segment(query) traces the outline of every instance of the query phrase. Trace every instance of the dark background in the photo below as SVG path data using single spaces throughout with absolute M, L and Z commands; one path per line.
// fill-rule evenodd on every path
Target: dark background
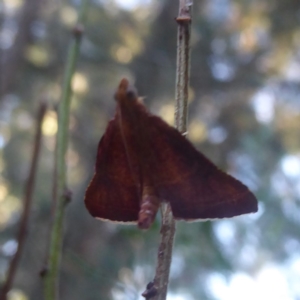
M 178 222 L 170 282 L 170 300 L 212 299 L 227 300 L 263 299 L 300 300 L 300 254 L 300 103 L 299 94 L 300 72 L 300 0 L 243 0 L 195 0 L 193 11 L 189 119 L 189 139 L 216 164 L 248 185 L 259 200 L 259 213 L 220 221 L 197 223 Z M 85 33 L 74 78 L 70 125 L 70 143 L 67 157 L 69 185 L 73 193 L 73 202 L 67 207 L 60 286 L 61 299 L 107 300 L 140 299 L 146 284 L 153 278 L 159 237 L 159 220 L 145 233 L 132 226 L 125 226 L 97 221 L 88 214 L 83 203 L 84 192 L 93 173 L 97 145 L 114 110 L 113 94 L 121 78 L 126 77 L 135 83 L 140 95 L 146 96 L 144 101 L 151 111 L 173 123 L 177 26 L 174 20 L 178 12 L 178 1 L 171 0 L 143 2 L 131 9 L 122 9 L 114 1 L 90 1 Z M 13 289 L 10 294 L 10 300 L 42 299 L 42 282 L 38 274 L 44 264 L 47 252 L 51 210 L 53 166 L 56 126 L 56 108 L 61 96 L 62 80 L 72 28 L 76 21 L 80 1 L 3 0 L 0 4 L 1 95 L 0 102 L 0 282 L 4 280 L 8 264 L 16 246 L 15 238 L 22 205 L 24 184 L 27 177 L 34 133 L 35 116 L 40 101 L 47 100 L 50 106 L 43 125 L 43 144 L 26 245 Z

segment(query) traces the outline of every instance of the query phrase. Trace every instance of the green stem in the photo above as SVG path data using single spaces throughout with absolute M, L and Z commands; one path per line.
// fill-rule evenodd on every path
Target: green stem
M 78 22 L 73 31 L 73 40 L 70 46 L 67 61 L 64 78 L 62 98 L 59 106 L 58 117 L 58 122 L 56 162 L 56 175 L 54 179 L 55 191 L 55 197 L 56 201 L 53 224 L 51 235 L 50 248 L 47 267 L 48 267 L 45 277 L 45 286 L 44 295 L 46 300 L 54 300 L 58 299 L 58 293 L 59 271 L 61 256 L 63 232 L 63 224 L 65 208 L 69 198 L 67 191 L 66 164 L 65 158 L 68 145 L 68 132 L 70 108 L 72 91 L 71 88 L 71 83 L 79 53 L 81 38 L 83 32 L 82 25 L 84 21 L 88 4 L 88 0 L 83 0 L 79 13 Z

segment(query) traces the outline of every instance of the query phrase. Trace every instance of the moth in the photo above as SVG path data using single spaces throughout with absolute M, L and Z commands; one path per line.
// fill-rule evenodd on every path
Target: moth
M 170 126 L 159 117 L 151 114 L 141 102 L 134 88 L 130 86 L 127 79 L 122 79 L 115 94 L 116 106 L 115 116 L 109 123 L 98 147 L 94 176 L 86 191 L 85 198 L 85 205 L 92 216 L 104 220 L 108 220 L 116 222 L 137 223 L 139 228 L 148 229 L 153 222 L 161 202 L 165 201 L 169 202 L 175 219 L 180 220 L 193 221 L 205 219 L 226 218 L 257 211 L 257 201 L 255 197 L 244 184 L 220 170 L 207 158 L 200 152 L 196 150 L 192 144 L 174 128 Z

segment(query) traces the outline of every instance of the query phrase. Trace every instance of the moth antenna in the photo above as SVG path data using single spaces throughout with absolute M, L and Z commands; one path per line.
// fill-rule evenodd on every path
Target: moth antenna
M 188 131 L 186 131 L 182 133 L 182 136 L 187 136 L 188 135 Z
M 139 102 L 143 104 L 144 103 L 144 99 L 146 99 L 146 96 L 139 96 L 138 99 Z

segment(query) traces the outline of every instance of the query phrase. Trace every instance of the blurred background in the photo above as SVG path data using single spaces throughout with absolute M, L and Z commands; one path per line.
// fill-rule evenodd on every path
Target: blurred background
M 251 300 L 300 300 L 300 76 L 300 0 L 194 0 L 192 31 L 191 74 L 189 109 L 189 139 L 216 164 L 244 182 L 259 198 L 259 213 L 211 222 L 195 223 L 178 222 L 170 280 L 168 300 Z M 98 142 L 114 112 L 115 105 L 113 94 L 121 78 L 126 76 L 134 83 L 149 109 L 173 125 L 177 26 L 174 20 L 178 12 L 178 0 L 91 0 L 77 68 L 72 82 L 73 92 L 70 126 L 70 144 L 67 157 L 69 186 L 73 193 L 73 199 L 67 209 L 66 215 L 60 287 L 61 299 L 137 300 L 148 282 L 153 279 L 159 236 L 159 220 L 145 233 L 133 226 L 124 226 L 94 220 L 87 212 L 83 201 L 85 190 L 93 174 Z M 76 22 L 80 0 L 1 0 L 0 5 L 0 49 L 1 61 L 0 130 L 0 282 L 4 281 L 9 262 L 16 249 L 17 243 L 15 239 L 24 197 L 24 184 L 27 179 L 35 129 L 36 113 L 40 102 L 45 99 L 50 105 L 43 124 L 43 141 L 26 245 L 13 287 L 9 295 L 10 300 L 42 300 L 42 282 L 39 276 L 47 255 L 51 208 L 55 137 L 57 129 L 56 107 L 61 97 L 62 78 L 73 26 Z

